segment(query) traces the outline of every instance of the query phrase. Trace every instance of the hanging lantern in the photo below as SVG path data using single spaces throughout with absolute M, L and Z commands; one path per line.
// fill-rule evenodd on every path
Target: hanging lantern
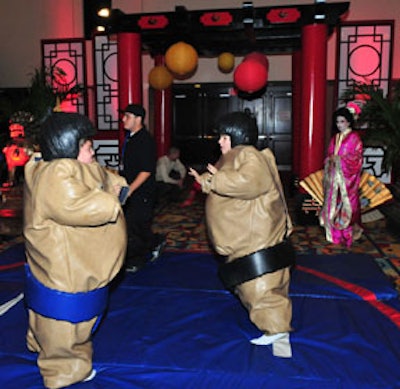
M 25 134 L 24 126 L 18 123 L 11 123 L 9 126 L 10 137 L 13 139 L 14 138 L 22 138 L 26 135 Z
M 196 69 L 198 62 L 198 55 L 196 50 L 190 45 L 186 43 L 181 41 L 174 44 L 169 47 L 165 55 L 165 59 L 166 65 L 171 72 L 179 76 L 184 76 L 189 75 Z
M 25 127 L 29 125 L 34 122 L 34 117 L 30 112 L 24 111 L 18 111 L 13 113 L 10 117 L 9 122 L 9 128 L 10 136 L 12 139 L 17 138 L 24 138 L 25 134 Z
M 245 92 L 249 93 L 253 93 L 260 90 L 267 84 L 268 76 L 268 72 L 265 66 L 259 62 L 252 59 L 248 59 L 236 67 L 234 74 L 234 82 L 238 89 Z
M 222 73 L 228 73 L 232 71 L 234 67 L 235 62 L 235 58 L 233 54 L 228 52 L 222 52 L 218 57 L 218 67 Z
M 167 68 L 163 65 L 158 65 L 160 66 L 155 66 L 150 72 L 148 76 L 148 79 L 150 86 L 157 90 L 162 90 L 167 88 L 170 87 L 173 81 L 173 77 L 172 75 Z
M 250 60 L 254 60 L 260 62 L 263 66 L 267 67 L 266 68 L 268 72 L 269 66 L 269 62 L 267 56 L 260 52 L 251 52 L 244 57 L 243 61 Z
M 9 171 L 10 170 L 19 166 L 23 166 L 29 161 L 30 157 L 27 153 L 25 147 L 22 147 L 24 146 L 13 143 L 10 144 L 5 146 L 2 151 L 5 154 L 6 162 Z

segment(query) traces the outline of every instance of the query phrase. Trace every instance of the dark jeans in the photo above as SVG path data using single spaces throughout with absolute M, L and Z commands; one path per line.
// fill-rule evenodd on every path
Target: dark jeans
M 151 227 L 152 226 L 154 202 L 153 198 L 144 197 L 133 194 L 127 201 L 124 207 L 125 216 L 127 225 L 128 241 L 126 260 L 128 265 L 143 265 L 146 261 L 146 257 L 148 257 L 156 244 L 157 237 L 154 234 Z

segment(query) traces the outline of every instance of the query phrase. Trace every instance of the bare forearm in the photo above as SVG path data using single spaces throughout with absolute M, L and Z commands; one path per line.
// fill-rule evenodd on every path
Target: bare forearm
M 143 171 L 139 173 L 133 182 L 129 185 L 130 191 L 129 195 L 130 195 L 136 190 L 150 177 L 151 173 L 149 172 L 143 172 Z

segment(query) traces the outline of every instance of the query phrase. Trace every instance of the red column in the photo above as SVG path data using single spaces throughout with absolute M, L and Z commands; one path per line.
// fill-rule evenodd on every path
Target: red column
M 131 103 L 142 104 L 142 68 L 141 45 L 141 39 L 140 34 L 136 33 L 117 33 L 118 65 L 118 76 L 119 98 L 119 109 L 123 109 L 127 105 Z M 120 152 L 125 136 L 123 126 L 121 122 L 119 129 L 119 138 Z
M 163 90 L 156 90 L 154 96 L 154 136 L 157 147 L 157 153 L 158 157 L 166 154 L 171 144 L 172 124 L 172 87 L 169 87 Z M 157 55 L 155 58 L 155 66 L 164 65 L 165 63 L 165 58 L 161 55 Z
M 301 66 L 302 62 L 301 55 L 301 51 L 298 50 L 292 54 L 292 172 L 294 177 L 298 178 L 299 174 L 301 151 L 301 114 L 302 102 L 301 98 L 302 84 L 302 78 Z
M 313 24 L 302 27 L 302 87 L 301 102 L 302 106 L 301 121 L 301 151 L 299 171 L 299 178 L 301 179 L 313 172 L 322 168 L 324 157 L 326 109 L 326 81 L 327 41 L 327 24 Z

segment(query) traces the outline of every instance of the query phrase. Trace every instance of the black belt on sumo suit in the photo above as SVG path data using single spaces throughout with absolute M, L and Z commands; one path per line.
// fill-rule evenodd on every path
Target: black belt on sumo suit
M 269 247 L 236 259 L 231 262 L 220 265 L 218 272 L 223 283 L 227 289 L 233 289 L 235 286 L 251 280 L 267 273 L 271 273 L 295 264 L 295 251 L 289 240 L 284 240 L 284 241 L 274 246 Z

